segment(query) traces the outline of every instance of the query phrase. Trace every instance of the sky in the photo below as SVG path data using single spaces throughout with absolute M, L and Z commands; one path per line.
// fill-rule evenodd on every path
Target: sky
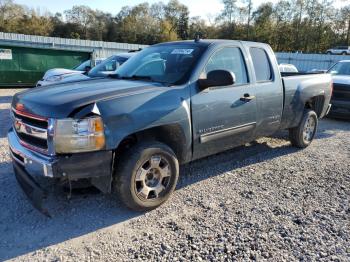
M 122 7 L 127 5 L 131 6 L 136 5 L 140 3 L 147 2 L 151 4 L 161 1 L 159 0 L 73 0 L 31 0 L 30 2 L 27 0 L 15 0 L 16 3 L 27 5 L 28 7 L 35 8 L 40 8 L 41 11 L 49 11 L 52 13 L 61 12 L 61 13 L 65 10 L 69 9 L 74 5 L 86 5 L 93 9 L 98 9 L 103 11 L 108 12 L 114 15 L 118 13 Z M 200 16 L 206 19 L 213 17 L 219 13 L 223 9 L 223 5 L 221 0 L 178 0 L 183 4 L 187 5 L 190 11 L 190 16 Z M 261 3 L 269 1 L 275 3 L 279 0 L 253 0 L 253 6 L 256 7 L 260 5 Z M 349 0 L 335 0 L 335 6 L 338 7 L 345 5 Z M 164 4 L 168 2 L 168 0 L 163 0 Z

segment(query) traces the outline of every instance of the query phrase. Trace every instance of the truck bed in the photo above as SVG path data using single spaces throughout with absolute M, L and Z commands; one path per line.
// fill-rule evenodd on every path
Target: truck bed
M 284 96 L 283 111 L 282 113 L 281 128 L 289 128 L 297 126 L 300 120 L 306 103 L 308 98 L 318 96 L 325 97 L 329 100 L 331 95 L 331 88 L 328 86 L 332 83 L 330 74 L 320 73 L 322 74 L 308 73 L 281 73 L 283 86 Z M 329 101 L 322 101 L 319 105 L 323 108 L 319 108 L 319 117 L 323 117 L 328 107 Z

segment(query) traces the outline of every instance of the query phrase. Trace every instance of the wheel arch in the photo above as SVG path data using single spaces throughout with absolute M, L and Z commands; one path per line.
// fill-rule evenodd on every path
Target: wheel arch
M 124 151 L 128 149 L 134 145 L 143 141 L 157 141 L 165 144 L 171 148 L 174 152 L 180 164 L 181 163 L 185 163 L 190 160 L 192 155 L 191 144 L 186 137 L 185 133 L 180 124 L 168 124 L 149 128 L 129 134 L 122 139 L 114 151 L 116 156 L 123 154 Z
M 305 104 L 304 108 L 306 109 L 310 109 L 316 112 L 318 118 L 320 118 L 324 107 L 325 100 L 325 96 L 323 95 L 318 95 L 310 98 L 305 102 Z

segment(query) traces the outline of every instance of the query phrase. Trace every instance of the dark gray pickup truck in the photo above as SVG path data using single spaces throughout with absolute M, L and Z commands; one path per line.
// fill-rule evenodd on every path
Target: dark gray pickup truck
M 45 195 L 45 189 L 37 183 L 39 175 L 69 184 L 84 179 L 105 193 L 117 192 L 118 196 L 128 207 L 138 210 L 148 210 L 156 207 L 166 201 L 174 190 L 179 176 L 179 165 L 241 145 L 262 136 L 268 136 L 281 129 L 289 129 L 291 144 L 301 148 L 308 146 L 314 137 L 318 121 L 329 112 L 332 85 L 330 74 L 295 75 L 282 77 L 274 54 L 270 46 L 260 43 L 223 40 L 198 40 L 157 44 L 143 50 L 131 58 L 110 77 L 72 83 L 35 88 L 15 95 L 12 104 L 13 126 L 9 131 L 8 137 L 16 178 L 36 207 L 44 211 L 41 200 Z

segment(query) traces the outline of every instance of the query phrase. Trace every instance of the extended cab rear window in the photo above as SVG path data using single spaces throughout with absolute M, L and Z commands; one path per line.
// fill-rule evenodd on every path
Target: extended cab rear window
M 250 47 L 250 52 L 254 68 L 256 79 L 257 82 L 272 81 L 273 77 L 271 65 L 267 54 L 264 49 L 260 48 L 252 47 L 251 49 Z

